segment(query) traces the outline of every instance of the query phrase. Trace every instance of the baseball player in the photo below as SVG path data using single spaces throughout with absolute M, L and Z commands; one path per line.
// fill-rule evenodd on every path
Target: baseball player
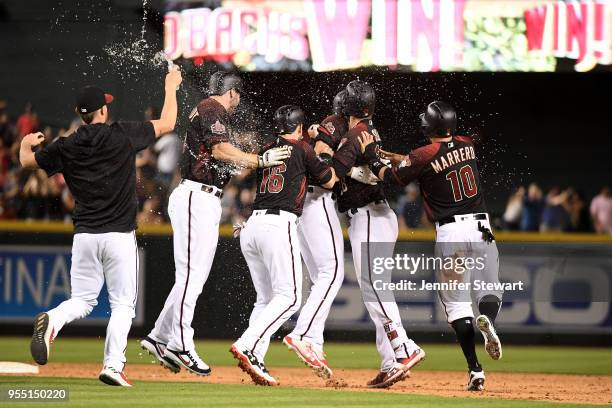
M 261 168 L 279 165 L 290 153 L 287 147 L 274 148 L 257 155 L 243 152 L 232 145 L 232 132 L 230 124 L 230 116 L 238 106 L 243 88 L 241 79 L 236 74 L 220 71 L 211 76 L 207 92 L 209 96 L 198 103 L 189 116 L 189 122 L 181 162 L 182 181 L 171 193 L 168 210 L 173 230 L 173 240 L 175 267 L 175 283 L 151 332 L 141 342 L 141 346 L 156 358 L 162 366 L 174 372 L 184 368 L 193 374 L 205 376 L 210 374 L 210 368 L 199 356 L 195 349 L 191 324 L 196 303 L 210 272 L 218 241 L 222 190 L 238 167 Z
M 473 143 L 470 138 L 455 135 L 456 125 L 456 113 L 452 106 L 444 102 L 436 101 L 428 105 L 427 110 L 420 115 L 422 131 L 432 143 L 412 151 L 407 157 L 384 153 L 399 166 L 390 168 L 381 163 L 376 153 L 375 136 L 365 133 L 361 137 L 361 149 L 375 174 L 384 182 L 405 186 L 414 180 L 419 181 L 428 216 L 436 225 L 437 235 L 436 252 L 438 256 L 452 256 L 460 253 L 464 256 L 484 259 L 484 269 L 473 268 L 462 277 L 469 282 L 480 279 L 488 283 L 498 283 L 498 252 L 491 228 L 482 190 Z M 464 291 L 439 291 L 439 297 L 447 316 L 447 321 L 453 328 L 467 361 L 469 378 L 466 390 L 475 391 L 484 390 L 485 375 L 475 353 L 473 321 L 474 316 L 469 294 Z M 502 358 L 502 347 L 493 325 L 501 306 L 502 290 L 472 290 L 471 297 L 477 302 L 480 314 L 475 321 L 483 336 L 487 353 L 495 360 Z M 438 277 L 444 279 L 446 271 L 438 271 Z
M 138 291 L 138 250 L 135 232 L 137 207 L 136 195 L 135 160 L 136 153 L 155 143 L 157 137 L 174 130 L 177 114 L 176 91 L 182 80 L 179 68 L 174 68 L 167 75 L 165 81 L 165 101 L 160 119 L 147 122 L 117 122 L 107 126 L 108 106 L 114 98 L 97 87 L 86 87 L 77 92 L 76 111 L 85 123 L 72 134 L 34 152 L 31 147 L 38 146 L 44 139 L 42 133 L 25 135 L 21 145 L 20 162 L 24 168 L 41 168 L 50 175 L 61 172 L 76 202 L 73 217 L 75 232 L 72 249 L 71 280 L 71 297 L 52 310 L 39 314 L 35 318 L 31 349 L 32 358 L 40 365 L 47 364 L 51 343 L 64 325 L 88 315 L 97 304 L 97 298 L 104 283 L 107 287 L 112 315 L 108 324 L 104 355 L 104 366 L 98 378 L 106 384 L 120 386 L 132 386 L 123 371 L 126 360 L 127 337 L 134 317 Z
M 273 386 L 279 382 L 269 373 L 264 364 L 264 359 L 272 336 L 301 306 L 302 265 L 300 255 L 300 239 L 297 229 L 297 221 L 302 212 L 309 177 L 317 181 L 322 188 L 331 188 L 336 180 L 334 170 L 316 155 L 312 147 L 301 139 L 304 117 L 303 111 L 298 106 L 286 105 L 278 109 L 274 116 L 275 128 L 278 138 L 271 146 L 292 148 L 292 156 L 280 165 L 267 169 L 258 169 L 257 174 L 257 189 L 252 214 L 239 234 L 241 249 L 247 262 L 257 295 L 257 299 L 250 317 L 249 327 L 229 350 L 239 362 L 239 367 L 248 374 L 256 384 Z
M 302 213 L 297 229 L 300 240 L 300 250 L 313 284 L 309 296 L 301 309 L 294 330 L 282 340 L 306 364 L 311 367 L 318 376 L 328 380 L 333 374 L 323 351 L 323 335 L 325 323 L 331 307 L 344 279 L 344 242 L 341 225 L 335 207 L 335 193 L 320 186 L 317 180 L 310 178 Z M 328 149 L 335 150 L 348 129 L 348 118 L 341 112 L 346 95 L 346 90 L 342 90 L 333 99 L 333 114 L 328 116 L 318 125 L 311 126 L 309 130 L 310 142 L 317 154 L 321 154 L 331 163 L 331 157 L 325 153 Z M 373 175 L 366 165 L 364 169 L 353 169 L 350 175 L 364 182 L 375 182 L 379 181 L 374 175 L 373 180 L 363 178 L 367 175 Z
M 348 230 L 357 278 L 364 297 L 364 302 L 376 329 L 377 348 L 382 360 L 380 372 L 367 385 L 373 388 L 385 388 L 408 377 L 410 369 L 424 359 L 425 353 L 415 342 L 409 339 L 402 324 L 398 307 L 391 293 L 385 293 L 386 298 L 382 299 L 373 287 L 372 279 L 371 260 L 375 257 L 391 257 L 398 232 L 398 225 L 396 216 L 387 203 L 382 186 L 379 182 L 374 185 L 363 183 L 351 178 L 352 168 L 368 163 L 360 148 L 359 137 L 364 130 L 375 135 L 378 143 L 380 139 L 372 121 L 375 105 L 375 94 L 371 86 L 361 81 L 351 81 L 346 88 L 347 93 L 343 111 L 349 118 L 349 130 L 341 141 L 333 157 L 335 173 L 343 182 L 341 195 L 338 200 L 338 210 L 347 214 L 350 224 Z M 374 253 L 375 249 L 371 244 L 377 242 L 388 243 L 385 250 L 380 250 L 381 246 L 375 246 L 380 253 Z M 362 255 L 368 268 L 367 272 L 362 270 Z

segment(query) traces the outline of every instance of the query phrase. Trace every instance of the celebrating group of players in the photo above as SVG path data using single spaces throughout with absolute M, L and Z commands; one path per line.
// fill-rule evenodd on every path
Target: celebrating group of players
M 252 214 L 246 222 L 234 227 L 257 294 L 247 329 L 230 348 L 240 367 L 258 385 L 279 385 L 263 363 L 272 336 L 296 311 L 301 310 L 294 329 L 282 342 L 321 377 L 328 380 L 333 374 L 323 351 L 323 330 L 329 311 L 344 278 L 344 241 L 337 211 L 348 216 L 348 231 L 356 274 L 367 310 L 376 327 L 376 345 L 382 360 L 379 373 L 366 384 L 372 388 L 386 388 L 409 377 L 411 369 L 425 358 L 425 351 L 408 337 L 392 294 L 381 295 L 373 288 L 372 258 L 392 255 L 398 232 L 397 218 L 386 201 L 382 183 L 404 185 L 418 179 L 429 218 L 437 224 L 437 253 L 448 256 L 468 253 L 486 258 L 485 269 L 479 272 L 489 282 L 498 281 L 498 254 L 482 195 L 474 148 L 469 138 L 455 135 L 456 115 L 453 107 L 441 101 L 432 102 L 421 116 L 421 128 L 431 143 L 404 156 L 380 150 L 381 139 L 374 126 L 375 92 L 369 84 L 354 80 L 335 96 L 332 114 L 306 132 L 305 113 L 296 105 L 281 106 L 274 115 L 275 140 L 262 148 L 259 154 L 248 154 L 235 147 L 230 119 L 244 92 L 239 75 L 220 71 L 211 76 L 206 96 L 190 114 L 181 163 L 182 180 L 169 197 L 169 213 L 173 230 L 175 283 L 152 330 L 140 344 L 173 373 L 184 369 L 198 375 L 209 375 L 212 371 L 195 350 L 191 325 L 196 303 L 209 274 L 217 246 L 223 189 L 238 168 L 257 168 L 257 188 Z M 123 194 L 114 194 L 97 225 L 85 225 L 97 211 L 95 200 L 78 190 L 80 166 L 67 163 L 71 161 L 87 161 L 84 145 L 96 156 L 109 143 L 96 134 L 118 132 L 130 143 L 128 159 L 176 122 L 176 89 L 181 82 L 180 71 L 173 69 L 166 78 L 166 97 L 160 121 L 135 124 L 104 125 L 108 98 L 98 89 L 96 103 L 76 102 L 85 124 L 58 147 L 48 146 L 32 154 L 32 147 L 40 143 L 35 134 L 24 139 L 22 164 L 52 172 L 63 171 L 76 199 L 75 236 L 71 274 L 72 298 L 56 308 L 36 316 L 31 348 L 34 359 L 41 365 L 47 362 L 50 343 L 64 324 L 89 313 L 100 290 L 81 268 L 96 263 L 107 281 L 112 310 L 107 337 L 104 366 L 99 378 L 110 385 L 131 385 L 123 372 L 126 357 L 119 349 L 127 342 L 126 320 L 132 320 L 138 288 L 133 269 L 138 269 L 136 251 L 131 256 L 115 253 L 101 237 L 107 234 L 133 234 L 135 222 L 117 222 L 108 211 L 108 206 L 127 205 L 124 217 L 131 217 L 131 204 L 122 203 Z M 501 359 L 501 344 L 493 326 L 501 305 L 502 292 L 484 291 L 468 294 L 440 290 L 439 297 L 468 363 L 468 390 L 483 390 L 485 377 L 475 352 L 471 295 L 478 305 L 477 327 L 484 336 L 486 350 L 493 359 Z M 313 286 L 302 308 L 302 258 L 307 267 Z M 133 174 L 121 184 L 115 179 L 110 181 L 133 195 Z M 438 279 L 458 278 L 454 271 L 439 271 Z M 108 280 L 132 282 L 119 289 Z M 105 164 L 89 160 L 89 170 Z M 94 112 L 94 121 L 82 115 Z M 68 302 L 79 311 L 69 311 Z M 108 252 L 101 255 L 100 244 Z

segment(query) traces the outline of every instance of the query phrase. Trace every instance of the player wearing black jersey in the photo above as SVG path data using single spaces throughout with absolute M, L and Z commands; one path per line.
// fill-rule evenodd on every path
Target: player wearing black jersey
M 399 310 L 392 293 L 385 294 L 386 298 L 382 299 L 374 288 L 372 266 L 372 259 L 391 257 L 397 237 L 398 229 L 397 217 L 388 205 L 381 183 L 369 184 L 359 182 L 351 177 L 356 166 L 367 165 L 368 161 L 361 151 L 358 137 L 364 132 L 374 133 L 377 143 L 381 140 L 374 126 L 372 118 L 375 106 L 375 91 L 366 83 L 359 81 L 353 81 L 346 86 L 346 101 L 343 108 L 344 112 L 349 118 L 349 130 L 341 140 L 333 158 L 334 168 L 342 183 L 338 206 L 339 211 L 346 213 L 350 220 L 348 231 L 352 251 L 354 267 L 367 310 L 376 327 L 376 345 L 381 358 L 380 372 L 368 382 L 368 386 L 374 388 L 385 388 L 408 377 L 410 369 L 424 359 L 425 353 L 415 342 L 408 337 L 401 321 Z M 375 245 L 375 243 L 386 243 L 391 245 Z
M 241 78 L 236 74 L 220 71 L 211 76 L 207 90 L 208 96 L 199 102 L 190 114 L 181 161 L 181 182 L 170 195 L 168 209 L 173 231 L 173 243 L 175 267 L 175 283 L 151 332 L 141 342 L 141 346 L 157 358 L 164 367 L 176 373 L 182 368 L 197 375 L 209 375 L 211 371 L 207 364 L 197 355 L 193 339 L 194 331 L 191 325 L 197 300 L 209 275 L 218 241 L 222 191 L 236 169 L 243 167 L 253 168 L 274 166 L 282 163 L 282 159 L 289 157 L 288 148 L 270 149 L 258 155 L 243 152 L 233 145 L 233 133 L 230 122 L 230 116 L 238 105 L 243 88 Z
M 264 359 L 272 335 L 300 308 L 301 300 L 302 268 L 299 237 L 297 233 L 297 219 L 302 213 L 309 177 L 315 180 L 324 188 L 331 188 L 336 181 L 335 171 L 316 155 L 312 147 L 301 139 L 304 117 L 303 111 L 298 106 L 286 105 L 277 110 L 274 117 L 277 139 L 265 148 L 285 147 L 291 150 L 291 156 L 278 166 L 257 170 L 257 187 L 253 213 L 240 232 L 240 243 L 242 252 L 247 262 L 257 295 L 257 299 L 250 317 L 249 327 L 229 350 L 239 362 L 239 367 L 249 374 L 256 384 L 272 386 L 279 384 L 265 368 Z
M 368 161 L 373 172 L 384 182 L 404 186 L 415 180 L 419 181 L 428 217 L 437 225 L 436 254 L 442 256 L 460 256 L 484 259 L 484 268 L 473 268 L 464 273 L 452 271 L 437 271 L 438 280 L 455 279 L 471 283 L 478 279 L 488 283 L 499 283 L 498 251 L 491 229 L 483 194 L 474 146 L 470 138 L 456 135 L 456 113 L 452 106 L 444 102 L 436 101 L 428 105 L 427 109 L 421 116 L 421 127 L 430 144 L 414 150 L 406 156 L 384 153 L 384 157 L 391 158 L 396 165 L 388 168 L 379 159 L 374 135 L 364 132 L 360 137 L 361 151 Z M 502 291 L 481 289 L 471 291 L 439 291 L 439 296 L 449 323 L 455 331 L 468 364 L 469 379 L 467 389 L 473 391 L 484 390 L 485 375 L 476 355 L 474 343 L 473 315 L 471 297 L 475 300 L 481 313 L 475 321 L 484 338 L 486 351 L 495 360 L 500 359 L 502 355 L 501 343 L 493 325 L 501 306 Z

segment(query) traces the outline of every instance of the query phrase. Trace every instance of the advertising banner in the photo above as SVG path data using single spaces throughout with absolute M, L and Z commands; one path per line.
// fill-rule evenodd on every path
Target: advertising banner
M 575 0 L 561 1 L 539 0 L 301 0 L 289 1 L 267 0 L 226 0 L 218 7 L 177 8 L 172 1 L 164 18 L 164 48 L 168 57 L 193 59 L 197 64 L 212 61 L 250 71 L 261 70 L 303 70 L 325 71 L 377 66 L 417 71 L 559 71 L 559 59 L 568 59 L 572 70 L 584 72 L 599 66 L 608 70 L 612 62 L 612 0 Z

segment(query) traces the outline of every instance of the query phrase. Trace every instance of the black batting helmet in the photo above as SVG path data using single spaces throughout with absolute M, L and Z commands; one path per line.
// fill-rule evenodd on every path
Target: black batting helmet
M 242 81 L 240 77 L 236 74 L 230 72 L 222 71 L 216 71 L 211 77 L 209 81 L 208 92 L 209 96 L 217 95 L 222 95 L 229 91 L 233 89 L 239 93 L 242 93 Z
M 363 81 L 356 80 L 349 83 L 346 88 L 346 96 L 343 113 L 348 116 L 353 116 L 359 118 L 364 118 L 373 114 L 375 107 L 375 93 L 372 87 Z
M 274 129 L 277 134 L 289 134 L 295 131 L 299 125 L 303 125 L 305 121 L 305 115 L 303 111 L 300 107 L 293 105 L 284 105 L 276 110 L 274 117 Z
M 455 109 L 448 103 L 441 101 L 434 101 L 428 105 L 426 111 L 420 115 L 421 123 L 421 129 L 426 137 L 439 136 L 449 136 L 455 133 L 457 121 Z
M 343 114 L 344 104 L 345 106 L 347 92 L 345 88 L 344 90 L 341 91 L 334 97 L 333 102 L 333 113 L 339 115 Z

